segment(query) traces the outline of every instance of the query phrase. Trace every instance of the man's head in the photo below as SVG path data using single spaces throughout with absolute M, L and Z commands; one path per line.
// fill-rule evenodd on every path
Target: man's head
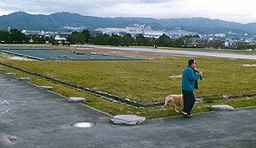
M 192 59 L 191 58 L 188 62 L 188 66 L 192 67 L 193 68 L 197 67 L 196 66 L 196 61 Z

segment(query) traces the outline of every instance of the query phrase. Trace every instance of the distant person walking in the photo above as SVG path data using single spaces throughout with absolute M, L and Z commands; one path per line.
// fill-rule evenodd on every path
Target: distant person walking
M 157 50 L 158 49 L 158 45 L 153 45 L 153 50 Z
M 158 45 L 155 45 L 155 50 L 158 50 Z
M 182 113 L 185 118 L 190 118 L 192 117 L 190 113 L 195 103 L 195 98 L 193 93 L 194 89 L 194 88 L 198 88 L 197 81 L 199 79 L 202 74 L 202 72 L 200 72 L 197 74 L 195 74 L 196 66 L 196 61 L 195 61 L 192 59 L 191 58 L 188 62 L 188 66 L 184 69 L 183 73 L 182 82 L 182 86 L 181 86 L 183 97 L 183 109 Z

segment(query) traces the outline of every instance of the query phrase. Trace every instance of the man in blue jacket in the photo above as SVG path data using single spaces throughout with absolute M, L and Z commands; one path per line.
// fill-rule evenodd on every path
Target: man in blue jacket
M 192 59 L 191 58 L 188 62 L 188 66 L 184 69 L 183 73 L 182 82 L 182 86 L 181 86 L 183 97 L 183 109 L 182 113 L 185 118 L 191 118 L 192 116 L 191 117 L 190 113 L 195 103 L 195 98 L 193 92 L 193 91 L 195 87 L 195 81 L 199 79 L 202 74 L 202 72 L 200 72 L 196 75 L 194 71 L 196 68 L 196 62 Z

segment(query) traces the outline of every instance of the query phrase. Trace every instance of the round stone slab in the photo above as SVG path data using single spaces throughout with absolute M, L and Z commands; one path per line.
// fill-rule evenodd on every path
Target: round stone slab
M 134 115 L 118 115 L 114 116 L 114 117 L 110 119 L 114 124 L 119 124 L 132 125 L 136 125 L 141 124 L 147 119 L 144 117 L 142 117 Z
M 77 128 L 90 128 L 94 126 L 94 123 L 90 122 L 77 122 L 70 125 Z
M 87 100 L 85 98 L 81 97 L 68 97 L 70 98 L 66 101 L 73 103 L 72 102 L 80 103 L 79 102 L 83 103 Z
M 213 105 L 212 107 L 211 105 L 211 110 L 218 111 L 232 111 L 235 109 L 231 106 L 227 105 Z

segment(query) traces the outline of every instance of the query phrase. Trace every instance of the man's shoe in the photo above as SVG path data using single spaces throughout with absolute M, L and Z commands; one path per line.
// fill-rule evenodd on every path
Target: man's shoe
M 186 114 L 188 113 L 182 112 L 184 118 L 191 118 L 190 115 Z

